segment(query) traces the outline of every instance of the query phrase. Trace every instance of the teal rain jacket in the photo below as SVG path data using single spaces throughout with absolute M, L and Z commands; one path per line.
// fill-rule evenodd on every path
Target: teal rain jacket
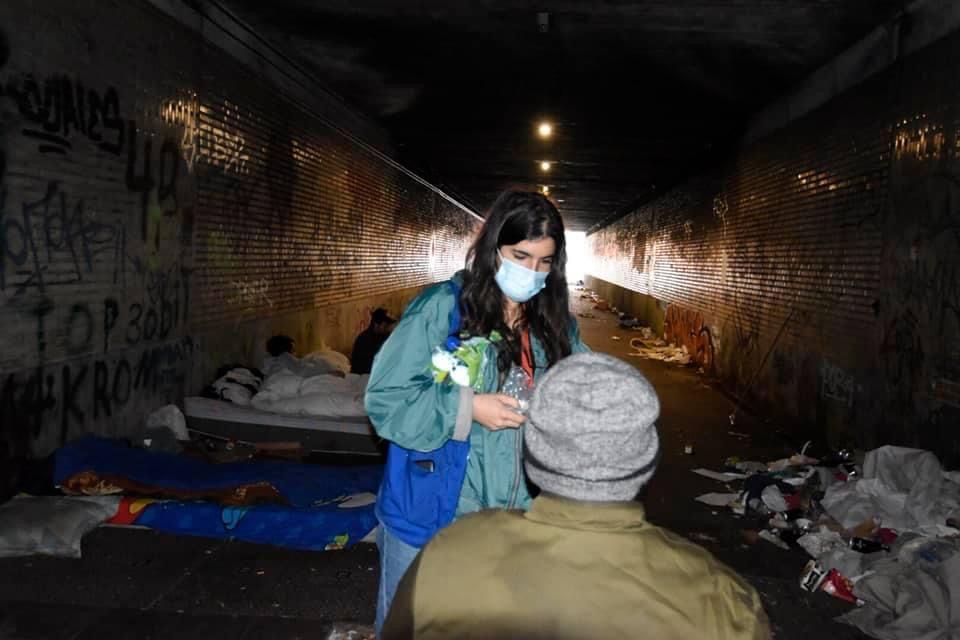
M 528 508 L 530 501 L 522 466 L 522 428 L 492 431 L 472 420 L 473 389 L 434 382 L 430 366 L 433 347 L 444 344 L 449 332 L 449 314 L 455 301 L 451 287 L 445 282 L 429 287 L 411 302 L 398 324 L 375 358 L 366 391 L 365 404 L 371 422 L 380 436 L 405 448 L 420 451 L 431 451 L 440 447 L 449 439 L 469 440 L 470 450 L 464 483 L 460 493 L 456 516 L 489 508 Z M 496 393 L 499 383 L 495 347 L 491 345 L 485 358 L 482 393 Z M 546 370 L 547 358 L 542 346 L 535 337 L 531 336 L 536 381 Z M 573 353 L 588 351 L 580 336 L 576 320 L 571 316 L 569 336 Z M 461 277 L 459 273 L 454 279 L 460 284 Z

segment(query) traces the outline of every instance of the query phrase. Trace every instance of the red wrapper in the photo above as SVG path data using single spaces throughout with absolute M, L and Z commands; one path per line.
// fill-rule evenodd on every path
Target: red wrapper
M 853 586 L 851 582 L 843 576 L 835 569 L 831 569 L 820 586 L 823 591 L 834 597 L 844 600 L 853 604 L 857 604 L 858 600 L 853 593 Z
M 886 528 L 880 528 L 877 533 L 878 538 L 882 544 L 889 546 L 898 538 L 898 533 L 892 529 Z

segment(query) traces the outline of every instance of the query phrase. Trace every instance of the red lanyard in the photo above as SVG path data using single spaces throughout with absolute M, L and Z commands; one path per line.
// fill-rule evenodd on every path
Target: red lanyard
M 534 378 L 534 368 L 529 330 L 526 326 L 521 333 L 521 366 L 528 376 L 528 383 L 531 384 Z

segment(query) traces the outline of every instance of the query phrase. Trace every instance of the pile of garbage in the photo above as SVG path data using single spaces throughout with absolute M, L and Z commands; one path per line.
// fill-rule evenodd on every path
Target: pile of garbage
M 642 327 L 641 330 L 646 330 L 642 337 L 635 337 L 630 340 L 631 351 L 627 353 L 628 356 L 639 357 L 684 365 L 689 365 L 692 361 L 686 345 L 676 346 L 671 345 L 662 339 L 654 337 L 649 327 Z
M 684 365 L 691 364 L 691 358 L 686 346 L 675 346 L 656 336 L 651 327 L 642 325 L 638 318 L 621 311 L 617 307 L 610 304 L 593 291 L 578 285 L 575 289 L 580 292 L 580 299 L 592 301 L 594 310 L 608 312 L 617 316 L 620 329 L 627 329 L 638 332 L 639 336 L 631 338 L 629 342 L 631 350 L 625 355 Z M 589 318 L 596 317 L 592 312 L 579 312 L 580 317 Z M 619 340 L 620 336 L 613 336 L 614 340 Z
M 766 525 L 749 535 L 788 550 L 797 545 L 811 557 L 799 573 L 800 588 L 810 591 L 823 591 L 856 606 L 838 619 L 875 638 L 895 640 L 913 638 L 952 638 L 960 629 L 960 472 L 945 472 L 936 456 L 928 451 L 887 445 L 858 456 L 847 450 L 816 458 L 808 456 L 806 446 L 797 455 L 767 463 L 728 458 L 722 471 L 695 468 L 694 472 L 726 483 L 744 482 L 739 492 L 702 494 L 697 500 L 715 507 L 727 507 L 737 516 L 754 518 Z

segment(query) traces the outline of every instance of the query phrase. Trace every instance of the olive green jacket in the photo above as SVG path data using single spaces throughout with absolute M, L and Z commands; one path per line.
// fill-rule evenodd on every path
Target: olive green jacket
M 433 348 L 444 343 L 449 333 L 449 315 L 454 303 L 454 294 L 446 281 L 429 287 L 410 303 L 398 324 L 375 358 L 366 391 L 365 404 L 371 422 L 380 436 L 405 448 L 421 451 L 435 450 L 451 438 L 471 442 L 465 480 L 458 504 L 456 516 L 486 508 L 528 508 L 530 499 L 521 464 L 523 429 L 489 430 L 472 420 L 473 389 L 434 382 L 430 366 Z M 482 393 L 495 393 L 498 389 L 499 379 L 495 348 L 491 344 L 485 358 Z M 531 337 L 536 378 L 546 371 L 547 359 L 542 346 L 535 337 Z M 571 318 L 570 340 L 573 354 L 588 350 L 581 340 L 575 319 Z
M 409 639 L 484 638 L 581 639 L 634 638 L 656 640 L 762 640 L 770 637 L 769 624 L 756 590 L 703 548 L 646 521 L 643 507 L 639 502 L 587 503 L 541 494 L 527 512 L 494 510 L 468 515 L 438 533 L 420 553 L 400 583 L 382 634 L 386 640 Z

